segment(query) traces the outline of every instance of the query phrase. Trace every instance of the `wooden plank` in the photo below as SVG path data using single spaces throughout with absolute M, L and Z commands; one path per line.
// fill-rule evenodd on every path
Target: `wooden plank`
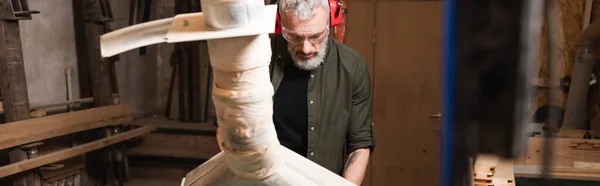
M 526 156 L 525 165 L 532 165 L 539 166 L 543 165 L 543 161 L 544 153 L 552 153 L 552 162 L 551 166 L 566 167 L 572 167 L 575 161 L 600 162 L 600 151 L 596 150 L 588 150 L 583 146 L 579 143 L 578 139 L 560 138 L 552 138 L 553 142 L 553 147 L 549 150 L 544 150 L 544 138 L 533 137 L 528 139 L 528 146 Z M 574 147 L 573 145 L 574 142 L 580 144 Z M 586 140 L 589 141 L 600 141 L 600 140 Z
M 392 183 L 402 183 L 402 185 L 440 185 L 439 175 L 440 165 L 440 135 L 435 132 L 440 126 L 440 120 L 428 117 L 432 114 L 441 112 L 441 67 L 442 55 L 441 51 L 443 31 L 443 1 L 391 1 L 379 2 L 375 3 L 375 25 L 376 33 L 374 53 L 374 85 L 374 109 L 373 114 L 377 148 L 381 150 L 373 154 L 373 175 L 371 185 L 388 185 Z M 348 24 L 354 21 L 349 18 Z M 411 104 L 416 107 L 406 107 Z
M 187 131 L 208 132 L 215 132 L 216 128 L 212 125 L 212 121 L 209 121 L 201 123 L 184 123 L 177 120 L 171 120 L 165 117 L 161 116 L 152 116 L 154 117 L 149 117 L 137 119 L 129 125 L 140 126 L 154 126 L 158 129 L 162 129 L 183 130 Z
M 575 168 L 584 169 L 600 169 L 600 163 L 596 162 L 588 162 L 578 161 L 574 161 L 573 167 Z
M 105 126 L 117 125 L 132 121 L 131 110 L 130 105 L 123 104 L 119 105 L 95 108 L 79 111 L 31 119 L 0 125 L 0 149 L 3 149 L 50 138 L 81 131 L 88 130 Z
M 156 129 L 151 126 L 145 126 L 140 128 L 118 134 L 92 142 L 81 145 L 68 149 L 59 151 L 39 157 L 0 167 L 0 178 L 12 175 L 45 165 L 70 158 L 84 154 L 88 152 L 103 148 L 129 139 L 143 135 L 149 133 Z
M 491 171 L 495 171 L 495 167 L 496 168 L 500 158 L 499 157 L 494 155 L 478 154 L 475 165 L 478 166 L 485 167 L 486 170 Z M 477 172 L 477 168 L 475 171 Z
M 181 150 L 158 149 L 138 148 L 140 147 L 136 148 L 133 148 L 128 150 L 128 155 L 139 156 L 143 156 L 164 157 L 173 158 L 194 159 L 207 160 L 209 159 L 216 154 L 211 152 L 203 151 Z
M 515 184 L 514 169 L 514 165 L 512 160 L 508 159 L 500 159 L 497 164 L 496 171 L 492 179 L 492 184 L 495 185 L 504 185 L 508 186 L 510 185 L 514 186 Z
M 600 181 L 600 173 L 596 170 L 590 171 L 592 170 L 579 169 L 559 167 L 554 167 L 551 169 L 544 169 L 549 176 L 553 179 L 562 179 L 577 180 L 581 180 Z M 541 166 L 515 165 L 514 169 L 515 177 L 528 178 L 542 178 L 543 169 Z
M 158 150 L 183 152 L 191 151 L 203 154 L 201 157 L 211 157 L 215 155 L 220 152 L 215 136 L 191 135 L 172 134 L 162 133 L 153 133 L 143 137 L 142 142 L 139 146 L 135 147 L 137 149 L 143 149 L 149 151 Z
M 559 138 L 575 138 L 582 139 L 586 132 L 585 130 L 567 129 L 561 129 L 556 133 L 556 137 Z M 590 133 L 592 136 L 594 135 L 594 131 L 590 131 Z

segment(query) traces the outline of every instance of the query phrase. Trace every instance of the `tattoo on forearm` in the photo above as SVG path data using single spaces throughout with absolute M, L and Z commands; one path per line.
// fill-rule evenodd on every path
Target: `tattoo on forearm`
M 359 151 L 354 151 L 356 152 L 353 152 L 350 154 L 348 159 L 345 165 L 344 171 L 346 171 L 348 167 L 352 164 L 353 164 L 357 157 L 358 157 Z

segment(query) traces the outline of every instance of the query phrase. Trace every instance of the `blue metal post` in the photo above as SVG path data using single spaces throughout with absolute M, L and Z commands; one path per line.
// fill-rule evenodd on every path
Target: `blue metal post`
M 454 114 L 453 110 L 454 104 L 454 100 L 455 62 L 455 50 L 454 52 L 455 44 L 455 0 L 445 0 L 444 25 L 444 39 L 443 78 L 443 109 L 442 111 L 444 118 L 442 122 L 442 135 L 441 148 L 442 156 L 441 185 L 444 186 L 452 186 L 454 178 L 453 172 L 454 152 L 454 127 L 453 129 Z

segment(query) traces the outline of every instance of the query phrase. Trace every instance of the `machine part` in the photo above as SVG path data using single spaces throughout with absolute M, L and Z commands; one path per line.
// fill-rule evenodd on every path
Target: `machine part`
M 42 145 L 45 143 L 41 142 L 34 142 L 36 143 L 32 143 L 18 147 L 25 152 L 27 152 L 26 153 L 28 157 L 27 159 L 31 159 L 36 157 L 38 156 L 38 152 L 37 147 Z
M 560 129 L 563 122 L 563 118 L 565 111 L 561 107 L 554 105 L 545 105 L 535 110 L 532 116 L 532 122 L 537 123 L 544 123 L 548 125 L 548 126 L 543 127 L 544 131 L 547 131 L 551 129 L 554 131 L 558 131 L 558 129 Z
M 27 0 L 0 0 L 0 94 L 2 97 L 2 108 L 4 112 L 3 118 L 5 123 L 29 119 L 30 117 L 30 112 L 25 70 L 23 58 L 23 54 L 19 20 L 28 20 L 32 19 L 31 14 L 36 14 L 40 11 L 30 11 Z M 12 181 L 12 185 L 35 185 L 39 184 L 38 175 L 34 173 L 28 173 L 15 177 Z M 27 159 L 27 155 L 19 149 L 13 149 L 8 152 L 8 158 L 5 153 L 1 153 L 1 158 L 10 160 L 11 163 L 22 161 Z M 0 184 L 11 184 L 10 181 L 0 180 Z
M 347 1 L 345 0 L 340 0 L 341 2 L 341 7 L 342 17 L 338 24 L 334 26 L 333 25 L 333 30 L 334 38 L 339 41 L 343 43 L 344 43 L 345 35 L 346 31 L 347 17 L 347 9 L 348 11 L 347 5 Z
M 596 59 L 595 54 L 600 43 L 600 20 L 597 20 L 592 23 L 584 30 L 579 39 L 577 45 L 577 54 L 576 61 L 573 68 L 571 84 L 565 106 L 565 118 L 563 126 L 568 129 L 586 129 L 587 109 L 587 105 L 589 104 L 588 97 L 590 78 L 592 74 L 592 70 Z
M 201 40 L 207 40 L 210 60 L 214 76 L 212 95 L 216 110 L 223 151 L 186 175 L 182 185 L 188 186 L 197 185 L 336 185 L 342 186 L 354 184 L 279 144 L 272 120 L 272 96 L 274 92 L 270 82 L 268 66 L 270 62 L 271 54 L 269 33 L 273 33 L 276 11 L 276 6 L 272 5 L 265 6 L 263 0 L 202 0 L 203 13 L 177 14 L 172 21 L 172 26 L 166 34 L 166 42 L 181 42 Z M 111 50 L 102 52 L 105 56 L 117 54 L 132 48 L 114 44 L 132 39 L 115 37 L 121 31 L 117 30 L 114 35 L 110 32 L 102 38 L 102 49 Z M 226 16 L 238 11 L 247 12 L 243 14 L 235 13 L 236 17 Z M 130 31 L 140 30 L 137 26 L 126 28 Z M 152 39 L 161 35 L 150 35 Z

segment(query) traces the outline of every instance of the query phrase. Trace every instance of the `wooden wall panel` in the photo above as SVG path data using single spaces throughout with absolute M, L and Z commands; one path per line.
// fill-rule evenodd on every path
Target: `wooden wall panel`
M 348 5 L 345 43 L 347 45 L 358 52 L 363 57 L 369 68 L 371 79 L 373 82 L 374 71 L 373 73 L 374 51 L 374 37 L 373 33 L 375 24 L 375 2 L 362 0 L 363 1 L 347 1 Z M 365 177 L 361 186 L 371 186 L 372 160 L 370 160 Z
M 435 118 L 430 118 L 430 114 L 441 112 L 441 79 L 443 3 L 438 1 L 386 1 L 376 3 L 376 27 L 376 33 L 374 69 L 374 114 L 377 149 L 373 155 L 372 185 L 401 185 L 410 186 L 439 185 L 440 157 L 440 136 L 435 130 L 440 127 L 441 122 Z
M 370 71 L 371 79 L 373 78 L 373 58 L 374 49 L 373 34 L 375 19 L 375 7 L 374 9 L 375 2 L 361 1 L 363 2 L 355 1 L 348 1 L 348 9 L 346 29 L 346 33 L 345 44 L 349 46 L 356 51 L 361 54 L 367 63 Z

